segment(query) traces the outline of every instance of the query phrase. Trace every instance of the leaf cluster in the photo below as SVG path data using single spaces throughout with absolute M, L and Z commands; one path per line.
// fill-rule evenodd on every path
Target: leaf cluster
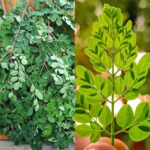
M 22 144 L 27 143 L 31 145 L 34 150 L 40 150 L 43 143 L 52 144 L 54 147 L 61 148 L 67 147 L 70 142 L 73 141 L 74 136 L 73 132 L 74 116 L 74 72 L 74 44 L 73 40 L 69 35 L 74 32 L 74 19 L 70 14 L 73 10 L 73 1 L 59 0 L 61 1 L 33 0 L 37 10 L 34 11 L 32 7 L 29 7 L 23 20 L 21 20 L 21 16 L 26 4 L 25 2 L 18 1 L 16 9 L 10 11 L 7 15 L 0 18 L 0 62 L 0 122 L 1 134 L 6 134 L 10 140 L 13 140 L 17 144 Z M 19 27 L 20 25 L 20 31 L 16 41 L 15 46 L 12 53 L 12 45 L 15 39 Z
M 105 132 L 112 137 L 112 134 L 116 135 L 122 132 L 126 132 L 128 129 L 130 137 L 134 141 L 140 141 L 146 138 L 150 135 L 149 126 L 149 107 L 148 103 L 143 103 L 139 104 L 134 115 L 132 108 L 128 105 L 125 105 L 122 107 L 117 115 L 116 121 L 121 130 L 114 133 L 110 133 L 109 129 L 109 125 L 113 123 L 114 117 L 114 112 L 107 106 L 103 104 L 107 103 L 111 103 L 112 107 L 118 100 L 122 99 L 129 100 L 133 100 L 138 97 L 139 93 L 139 87 L 145 82 L 148 71 L 150 67 L 150 54 L 145 54 L 137 64 L 135 63 L 135 59 L 137 55 L 138 48 L 136 44 L 136 36 L 132 29 L 132 22 L 129 20 L 126 25 L 123 26 L 123 18 L 120 9 L 106 5 L 105 5 L 101 14 L 99 17 L 99 22 L 94 22 L 93 27 L 92 35 L 87 41 L 87 48 L 85 49 L 85 53 L 89 58 L 94 70 L 99 73 L 107 72 L 109 76 L 108 78 L 104 78 L 99 74 L 95 75 L 89 70 L 83 66 L 80 65 L 76 67 L 76 76 L 77 74 L 76 84 L 80 87 L 76 95 L 76 115 L 75 120 L 83 124 L 76 126 L 76 132 L 79 136 L 84 137 L 90 136 L 92 142 L 98 141 L 101 135 L 101 132 Z M 110 97 L 114 97 L 114 95 L 118 95 L 116 99 L 110 99 Z M 115 67 L 117 68 L 115 71 Z

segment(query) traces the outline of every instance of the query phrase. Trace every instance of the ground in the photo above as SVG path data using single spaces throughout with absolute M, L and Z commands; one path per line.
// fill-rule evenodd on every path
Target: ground
M 30 146 L 28 145 L 15 146 L 13 143 L 13 142 L 10 141 L 0 140 L 0 150 L 31 150 Z M 41 150 L 57 150 L 51 147 L 51 146 L 43 145 L 43 149 Z M 69 147 L 66 149 L 64 150 L 74 150 L 74 144 L 71 143 Z

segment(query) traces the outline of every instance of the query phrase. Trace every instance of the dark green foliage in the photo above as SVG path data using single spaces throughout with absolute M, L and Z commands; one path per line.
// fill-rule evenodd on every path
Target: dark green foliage
M 21 15 L 26 4 L 19 1 L 15 10 L 11 10 L 7 15 L 0 18 L 0 41 L 1 45 L 0 50 L 0 57 L 1 61 L 0 68 L 0 126 L 2 133 L 7 135 L 9 139 L 14 141 L 16 145 L 27 143 L 31 144 L 33 150 L 40 150 L 43 143 L 51 144 L 55 147 L 60 148 L 68 147 L 69 142 L 73 141 L 74 135 L 73 129 L 74 123 L 74 43 L 70 35 L 70 34 L 74 32 L 74 20 L 70 14 L 73 10 L 73 1 L 71 0 L 67 2 L 62 0 L 60 1 L 55 0 L 52 2 L 45 0 L 33 0 L 37 10 L 33 11 L 31 7 L 29 7 L 23 21 L 21 21 Z M 10 51 L 18 29 L 19 24 L 21 28 L 12 54 Z M 41 3 L 46 3 L 46 7 Z M 63 32 L 65 28 L 68 32 Z

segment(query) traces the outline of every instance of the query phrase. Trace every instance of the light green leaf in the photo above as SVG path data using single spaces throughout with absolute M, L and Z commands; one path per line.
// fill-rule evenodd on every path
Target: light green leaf
M 20 86 L 21 88 L 21 83 L 20 82 L 16 82 L 13 86 L 15 91 L 19 90 Z
M 19 79 L 21 82 L 25 82 L 25 78 L 21 77 L 19 77 Z
M 146 102 L 141 102 L 137 107 L 135 113 L 135 122 L 140 122 L 144 120 L 148 117 L 149 113 L 149 104 Z
M 115 58 L 115 65 L 120 69 L 124 64 L 124 57 L 122 53 L 117 53 L 116 57 Z
M 142 141 L 146 139 L 150 136 L 150 122 L 148 121 L 143 121 L 145 122 L 141 122 L 139 125 L 132 127 L 129 131 L 129 135 L 131 139 L 132 140 L 136 142 Z
M 126 26 L 127 31 L 131 30 L 132 28 L 132 22 L 133 21 L 129 20 L 126 25 L 125 28 Z
M 32 83 L 31 89 L 30 87 L 30 92 L 33 93 L 35 91 L 35 87 Z
M 106 97 L 110 96 L 112 93 L 112 82 L 108 79 L 107 79 L 103 82 L 102 87 L 101 91 L 102 89 L 102 94 Z
M 8 96 L 10 99 L 14 96 L 13 92 L 10 92 Z
M 112 119 L 112 114 L 108 106 L 105 106 L 103 107 L 98 119 L 99 119 L 100 123 L 106 126 L 107 126 L 111 123 Z
M 93 73 L 84 67 L 80 65 L 76 67 L 76 73 L 80 80 L 81 80 L 83 81 L 80 81 L 84 83 L 82 84 L 79 83 L 78 85 L 85 85 L 94 84 L 94 77 Z
M 62 112 L 63 111 L 65 110 L 64 106 L 59 106 L 59 108 Z
M 123 92 L 125 88 L 125 83 L 123 79 L 121 78 L 123 77 L 119 77 L 115 79 L 114 84 L 114 90 L 116 94 L 120 94 L 123 93 Z
M 118 125 L 123 128 L 127 127 L 131 125 L 134 119 L 134 116 L 133 111 L 130 105 L 127 104 L 125 105 L 120 109 L 118 115 L 117 113 L 117 117 L 116 120 Z
M 140 60 L 138 64 L 138 69 L 139 73 L 141 73 L 147 71 L 150 67 L 150 53 L 148 53 L 144 55 Z
M 18 74 L 18 71 L 14 70 L 13 69 L 10 73 L 10 75 L 15 76 Z
M 49 137 L 51 135 L 52 131 L 52 127 L 49 123 L 49 125 L 47 125 L 42 133 L 44 137 Z
M 34 102 L 35 107 L 38 103 L 38 100 L 36 98 L 34 101 Z
M 101 126 L 96 122 L 91 122 L 90 125 L 93 130 L 101 130 Z
M 96 88 L 100 90 L 101 88 L 101 86 L 104 81 L 104 80 L 101 75 L 96 75 L 95 78 L 95 84 Z
M 31 116 L 33 113 L 33 109 L 31 108 L 30 107 L 27 111 L 27 116 Z
M 39 109 L 39 105 L 38 103 L 35 107 L 35 111 L 38 111 Z
M 91 93 L 93 94 L 89 94 L 86 98 L 87 102 L 90 104 L 96 104 L 94 105 L 99 104 L 103 101 L 103 98 L 100 94 L 96 93 Z
M 18 79 L 18 77 L 12 77 L 10 81 L 12 82 L 16 82 Z
M 26 57 L 25 59 L 24 57 L 21 61 L 23 65 L 26 65 L 27 63 Z
M 61 24 L 63 23 L 61 19 L 59 19 L 61 18 L 57 19 L 56 24 L 59 26 L 63 25 Z
M 134 81 L 134 77 L 135 79 L 134 74 L 132 71 L 128 71 L 125 75 L 124 79 L 125 81 L 125 83 L 128 89 L 129 88 L 133 85 Z
M 90 139 L 91 142 L 94 143 L 98 141 L 99 141 L 99 140 L 101 136 L 101 132 L 95 132 L 91 134 Z
M 37 88 L 35 91 L 35 95 L 39 98 L 38 99 L 42 100 L 43 99 L 43 95 Z
M 124 96 L 125 99 L 128 100 L 133 100 L 137 98 L 139 94 L 139 91 L 135 89 L 131 90 L 130 90 L 127 92 L 126 93 Z
M 93 66 L 94 70 L 95 68 L 95 71 L 100 72 L 106 72 L 106 69 L 103 63 L 99 62 L 101 63 L 94 63 Z
M 101 104 L 96 104 L 98 105 L 91 105 L 90 110 L 90 114 L 94 117 L 98 117 L 101 109 Z
M 82 110 L 76 110 L 75 118 L 77 122 L 84 123 L 88 123 L 92 121 L 92 118 L 89 114 Z
M 76 126 L 76 127 L 75 131 L 78 136 L 86 138 L 84 137 L 87 137 L 91 135 L 93 131 L 90 126 L 85 124 L 83 124 Z
M 2 64 L 1 62 L 1 67 L 8 70 L 8 64 L 4 62 Z

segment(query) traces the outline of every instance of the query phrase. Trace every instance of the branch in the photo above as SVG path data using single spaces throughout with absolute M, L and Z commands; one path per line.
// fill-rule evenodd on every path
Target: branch
M 51 33 L 50 30 L 50 23 L 48 19 L 48 36 L 49 38 Z
M 4 11 L 4 15 L 6 15 L 7 14 L 3 0 L 1 0 L 0 3 L 3 10 Z
M 17 39 L 21 28 L 21 25 L 19 25 L 15 38 L 15 39 L 11 48 L 10 53 L 12 56 L 13 52 L 15 45 Z M 21 21 L 23 21 L 25 15 L 28 7 L 29 5 L 30 0 L 28 0 L 25 7 L 24 12 L 23 10 Z

